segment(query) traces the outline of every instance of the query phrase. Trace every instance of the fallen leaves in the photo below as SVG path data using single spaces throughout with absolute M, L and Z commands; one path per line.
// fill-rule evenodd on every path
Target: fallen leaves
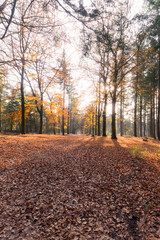
M 145 144 L 141 139 L 129 138 L 119 138 L 118 141 L 114 141 L 109 138 L 84 136 L 78 136 L 26 135 L 25 137 L 21 136 L 3 136 L 0 139 L 0 162 L 1 166 L 0 173 L 0 239 L 26 239 L 30 240 L 35 239 L 58 239 L 101 240 L 130 240 L 141 239 L 143 240 L 160 239 L 160 182 L 159 165 L 155 164 L 154 151 L 159 146 L 157 142 L 148 141 L 146 147 L 153 149 L 152 158 L 148 157 L 143 159 L 131 155 L 130 150 L 137 144 Z

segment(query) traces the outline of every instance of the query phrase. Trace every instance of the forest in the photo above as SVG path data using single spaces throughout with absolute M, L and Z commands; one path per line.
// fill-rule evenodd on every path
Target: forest
M 58 1 L 4 1 L 1 7 L 1 39 L 0 80 L 0 133 L 30 133 L 73 134 L 78 133 L 102 136 L 111 136 L 113 140 L 119 135 L 128 135 L 142 137 L 146 136 L 160 139 L 160 59 L 159 42 L 160 36 L 159 1 L 145 1 L 142 8 L 138 11 L 134 2 L 123 1 L 117 2 L 96 1 L 91 3 L 80 1 L 75 4 L 69 1 L 62 2 Z
M 160 235 L 160 58 L 160 0 L 0 0 L 0 240 L 124 240 L 160 240 Z

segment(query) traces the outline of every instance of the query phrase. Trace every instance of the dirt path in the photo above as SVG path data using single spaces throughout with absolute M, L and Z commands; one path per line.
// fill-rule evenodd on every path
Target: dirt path
M 113 240 L 156 240 L 160 239 L 160 176 L 159 169 L 154 165 L 145 160 L 131 156 L 127 147 L 128 140 L 123 140 L 113 141 L 109 138 L 97 137 L 52 136 L 43 135 L 39 137 L 33 135 L 25 137 L 0 137 L 0 162 L 1 166 L 0 171 L 0 239 L 5 240 L 17 239 L 30 240 L 34 239 L 39 240 L 45 240 L 49 239 L 58 240 Z

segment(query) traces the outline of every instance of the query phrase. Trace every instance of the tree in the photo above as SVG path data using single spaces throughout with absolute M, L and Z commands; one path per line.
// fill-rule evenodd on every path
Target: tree
M 65 133 L 65 106 L 66 90 L 68 85 L 69 87 L 70 75 L 69 77 L 69 72 L 67 68 L 67 64 L 66 59 L 65 52 L 63 52 L 63 55 L 61 60 L 59 60 L 61 64 L 61 66 L 58 72 L 59 78 L 60 83 L 62 87 L 62 94 L 63 98 L 62 109 L 62 135 L 66 134 Z M 68 114 L 67 115 L 68 117 Z
M 122 9 L 121 11 L 116 13 L 116 15 L 112 17 L 112 21 L 110 22 L 109 26 L 104 26 L 103 24 L 101 30 L 102 31 L 98 30 L 98 34 L 99 41 L 105 45 L 108 52 L 109 59 L 108 62 L 110 87 L 110 94 L 112 101 L 112 139 L 116 139 L 116 112 L 115 112 L 117 97 L 117 91 L 123 80 L 126 75 L 130 72 L 132 68 L 130 64 L 131 56 L 130 57 L 129 44 L 128 46 L 129 39 L 127 39 L 127 34 L 126 32 L 128 28 L 128 21 L 126 17 L 123 15 Z
M 108 53 L 106 47 L 102 45 L 98 40 L 97 42 L 98 48 L 98 52 L 100 56 L 100 65 L 101 63 L 100 72 L 100 78 L 102 79 L 104 88 L 103 94 L 104 96 L 104 101 L 103 116 L 103 120 L 102 135 L 106 137 L 107 136 L 106 133 L 106 116 L 107 100 L 108 95 L 107 90 L 107 85 L 108 71 L 109 73 L 107 62 L 108 64 L 108 56 L 109 58 Z M 100 125 L 99 113 L 98 115 L 98 125 L 99 127 L 97 128 L 100 128 L 99 123 Z
M 21 116 L 22 114 L 21 121 L 22 121 L 21 126 L 22 134 L 25 134 L 26 131 L 25 120 L 25 73 L 27 70 L 28 65 L 32 62 L 31 56 L 33 53 L 34 44 L 33 43 L 35 36 L 40 35 L 40 30 L 46 29 L 43 33 L 51 28 L 50 24 L 49 13 L 48 16 L 45 10 L 44 12 L 44 6 L 38 2 L 34 0 L 29 0 L 25 1 L 19 1 L 16 6 L 16 9 L 14 22 L 14 26 L 11 30 L 16 34 L 11 34 L 11 38 L 10 42 L 12 57 L 11 61 L 18 73 L 20 78 L 20 82 L 21 88 L 20 86 L 21 96 Z
M 49 43 L 46 41 L 39 41 L 35 40 L 35 42 L 32 46 L 36 45 L 35 50 L 31 56 L 30 56 L 32 61 L 29 63 L 30 70 L 26 71 L 26 75 L 27 81 L 29 85 L 33 95 L 34 98 L 35 96 L 35 102 L 36 106 L 40 119 L 39 129 L 39 133 L 42 134 L 43 132 L 43 123 L 44 103 L 44 95 L 48 93 L 48 89 L 52 86 L 58 76 L 62 63 L 60 63 L 60 66 L 56 68 L 48 64 L 51 60 L 51 55 L 49 51 L 48 50 Z
M 17 93 L 17 89 L 12 89 L 11 93 L 11 97 L 10 95 L 9 100 L 5 108 L 4 113 L 6 120 L 6 125 L 10 127 L 9 128 L 8 131 L 9 129 L 12 133 L 12 131 L 17 129 L 17 126 L 19 126 L 21 120 L 20 109 L 20 99 Z
M 95 117 L 94 117 L 96 114 L 94 106 L 94 102 L 92 103 L 87 107 L 82 119 L 84 120 L 82 120 L 83 124 L 83 132 L 86 134 L 91 134 L 93 137 L 95 134 Z
M 25 71 L 27 60 L 27 51 L 28 51 L 31 39 L 32 28 L 30 26 L 29 28 L 31 16 L 32 3 L 35 1 L 28 1 L 25 3 L 20 1 L 18 5 L 17 6 L 17 10 L 19 10 L 16 16 L 16 20 L 18 31 L 18 35 L 12 36 L 11 34 L 11 41 L 10 46 L 11 44 L 12 59 L 14 59 L 14 63 L 13 64 L 15 67 L 17 71 L 20 76 L 20 81 L 21 101 L 21 131 L 24 135 L 26 131 L 25 127 L 25 104 L 24 85 Z
M 157 54 L 158 70 L 158 101 L 157 108 L 158 106 L 157 121 L 157 134 L 159 141 L 160 139 L 160 5 L 159 0 L 147 0 L 149 3 L 149 9 L 152 13 L 151 17 L 152 15 L 151 23 L 149 27 L 150 31 L 149 37 L 151 46 L 154 48 Z
M 109 82 L 110 90 L 110 96 L 112 100 L 112 138 L 116 140 L 116 111 L 117 91 L 124 77 L 131 71 L 132 67 L 130 63 L 132 56 L 130 55 L 129 36 L 129 21 L 127 18 L 127 14 L 124 14 L 124 10 L 128 6 L 123 3 L 118 2 L 114 2 L 106 3 L 106 1 L 102 1 L 94 4 L 92 9 L 87 11 L 81 3 L 78 8 L 74 3 L 68 2 L 67 3 L 70 9 L 69 13 L 83 23 L 90 34 L 87 35 L 88 43 L 86 47 L 87 50 L 92 50 L 92 44 L 96 41 L 97 45 L 101 45 L 100 50 L 101 48 L 106 59 L 104 63 L 104 56 L 101 60 L 100 65 L 103 70 L 103 78 L 105 86 L 107 81 Z M 103 117 L 104 121 L 103 134 L 104 136 L 106 131 L 105 123 L 106 107 L 107 99 L 107 95 L 108 94 L 104 93 L 104 112 Z M 96 40 L 88 39 L 92 32 L 94 35 Z M 79 14 L 76 17 L 75 13 Z
M 139 34 L 135 43 L 135 59 L 133 59 L 134 63 L 133 73 L 135 74 L 134 77 L 134 112 L 134 136 L 137 137 L 137 106 L 138 96 L 140 93 L 140 98 L 141 96 L 141 89 L 142 75 L 145 57 L 144 59 L 144 50 L 143 52 L 144 44 L 144 40 L 145 38 L 143 34 Z
M 3 116 L 4 101 L 5 97 L 6 89 L 6 84 L 5 80 L 8 72 L 6 67 L 2 67 L 1 65 L 0 70 L 0 133 L 2 132 L 3 128 L 2 124 Z
M 9 28 L 12 22 L 13 17 L 14 17 L 17 1 L 18 0 L 12 0 L 9 4 L 7 0 L 3 0 L 5 1 L 0 5 L 0 16 L 1 18 L 0 25 L 2 28 L 0 39 L 1 40 L 3 40 L 5 38 Z M 8 16 L 8 11 L 10 11 L 10 13 Z
M 160 37 L 160 22 L 159 13 L 160 9 L 159 0 L 147 0 L 148 4 L 148 13 L 138 16 L 138 19 L 142 21 L 140 22 L 141 26 L 141 32 L 138 36 L 137 49 L 136 55 L 137 57 L 137 81 L 136 85 L 139 90 L 137 89 L 135 93 L 135 104 L 134 131 L 134 135 L 137 136 L 136 123 L 137 125 L 136 116 L 136 103 L 139 95 L 140 97 L 140 136 L 142 136 L 142 103 L 143 99 L 142 94 L 139 94 L 142 89 L 144 89 L 144 85 L 145 79 L 148 79 L 148 73 L 150 76 L 150 81 L 147 82 L 150 84 L 150 91 L 151 96 L 150 101 L 150 136 L 156 137 L 155 136 L 155 93 L 156 89 L 155 84 L 156 80 L 159 75 L 160 69 L 159 59 Z M 160 114 L 159 93 L 159 79 L 158 81 L 157 87 L 158 89 L 158 93 L 157 110 L 158 108 L 157 117 L 157 135 L 159 139 L 160 119 L 159 114 Z M 157 56 L 157 61 L 155 61 L 155 53 Z M 157 64 L 159 67 L 157 68 Z

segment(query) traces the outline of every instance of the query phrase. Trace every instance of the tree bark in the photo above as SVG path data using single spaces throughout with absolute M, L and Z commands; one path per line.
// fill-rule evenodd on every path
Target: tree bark
M 135 96 L 135 100 L 134 113 L 134 136 L 137 137 L 137 99 L 138 95 L 136 90 Z
M 95 130 L 94 121 L 94 112 L 92 112 L 92 136 L 96 135 L 95 134 Z
M 153 114 L 153 118 L 152 123 L 153 123 L 152 132 L 152 136 L 155 140 L 156 139 L 155 130 L 155 96 L 153 96 L 153 103 L 152 107 L 153 111 L 152 109 Z
M 70 132 L 69 129 L 70 131 L 70 125 L 69 127 L 70 120 L 69 115 L 70 117 L 70 111 L 68 107 L 68 114 L 67 127 L 67 134 L 71 133 Z
M 75 118 L 73 116 L 72 127 L 72 133 L 75 134 Z
M 2 131 L 2 102 L 1 93 L 0 96 L 0 134 Z
M 62 135 L 66 134 L 65 133 L 64 126 L 64 117 L 65 103 L 65 84 L 63 79 L 63 100 L 62 113 Z
M 42 134 L 43 132 L 43 104 L 41 104 L 40 110 L 39 114 L 40 112 L 40 125 L 39 134 Z
M 26 133 L 29 133 L 29 120 L 30 119 L 26 118 Z
M 64 129 L 64 110 L 63 108 L 62 119 L 62 135 L 64 135 L 65 134 Z
M 140 113 L 139 111 L 140 115 L 140 137 L 142 137 L 142 95 L 140 95 Z
M 102 135 L 106 137 L 107 136 L 106 133 L 106 114 L 107 100 L 107 95 L 105 91 L 104 100 L 104 104 L 103 117 L 103 134 Z
M 102 135 L 101 134 L 101 133 L 100 126 L 101 128 L 100 123 L 101 120 L 100 107 L 101 93 L 100 90 L 100 78 L 99 81 L 99 88 L 98 101 L 98 136 Z
M 114 89 L 114 93 L 112 97 L 112 133 L 111 138 L 113 139 L 117 139 L 116 134 L 116 114 L 115 110 L 116 106 L 116 89 Z M 116 88 L 115 85 L 114 88 Z
M 70 133 L 73 133 L 73 125 L 72 112 L 72 106 L 70 106 Z
M 56 123 L 53 123 L 53 132 L 55 136 L 56 134 Z
M 144 123 L 143 128 L 143 133 L 145 138 L 146 134 L 146 106 L 144 106 L 144 110 L 143 121 Z
M 159 65 L 158 80 L 158 109 L 157 124 L 157 132 L 158 140 L 160 140 L 160 49 L 158 54 L 159 60 L 158 58 Z
M 97 135 L 98 131 L 97 132 L 98 128 L 98 115 L 97 106 L 96 104 L 96 108 L 95 121 L 95 135 Z
M 120 107 L 120 133 L 122 137 L 123 135 L 123 100 L 122 91 L 121 89 L 121 94 Z
M 24 134 L 25 134 L 26 129 L 25 128 L 25 106 L 24 91 L 24 74 L 25 68 L 24 70 L 25 63 L 24 56 L 22 59 L 22 63 L 21 78 L 21 114 L 22 118 L 21 123 L 21 133 Z
M 149 136 L 152 137 L 153 133 L 153 121 L 152 123 L 153 119 L 153 113 L 152 102 L 153 104 L 152 100 L 153 96 L 151 96 L 150 109 L 150 131 Z
M 100 108 L 98 111 L 98 136 L 101 136 L 100 123 L 100 117 L 101 119 L 100 112 Z
M 113 139 L 117 139 L 116 132 L 116 111 L 115 113 L 116 106 L 116 102 L 117 98 L 116 100 L 117 94 L 117 85 L 116 87 L 117 81 L 117 77 L 118 73 L 116 69 L 117 69 L 117 61 L 115 61 L 115 70 L 113 84 L 114 90 L 113 88 L 112 101 L 112 133 L 111 138 Z
M 58 119 L 59 131 L 58 131 L 60 135 L 61 133 L 61 119 L 59 115 L 58 114 Z

